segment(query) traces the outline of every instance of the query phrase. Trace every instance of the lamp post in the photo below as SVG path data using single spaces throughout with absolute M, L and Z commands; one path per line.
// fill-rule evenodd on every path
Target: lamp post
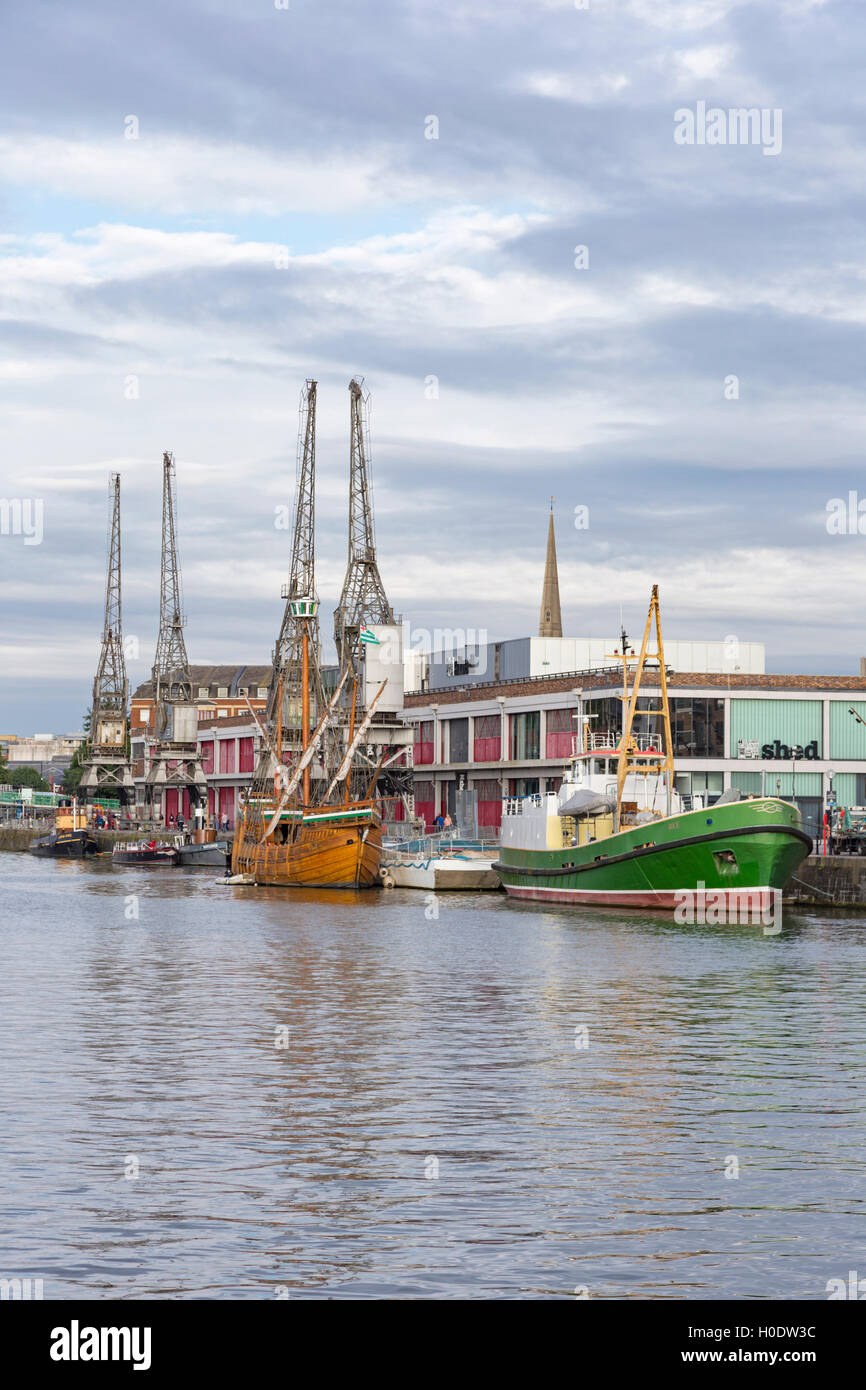
M 826 819 L 827 829 L 829 830 L 830 848 L 832 849 L 835 809 L 835 795 L 833 789 L 833 783 L 835 775 L 835 770 L 827 769 L 827 776 L 829 787 L 827 794 Z M 825 855 L 827 852 L 827 835 L 825 832 Z

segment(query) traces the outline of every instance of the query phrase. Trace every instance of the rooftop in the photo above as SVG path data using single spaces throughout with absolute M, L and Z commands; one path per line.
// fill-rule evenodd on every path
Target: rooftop
M 266 687 L 270 681 L 272 668 L 270 664 L 241 666 L 227 665 L 190 665 L 190 674 L 194 695 L 203 687 L 213 688 L 226 688 L 229 697 L 237 697 L 240 687 Z M 133 694 L 133 699 L 153 699 L 153 681 L 146 681 L 137 687 Z
M 431 705 L 489 701 L 499 696 L 525 696 L 536 690 L 540 693 L 567 693 L 577 689 L 622 691 L 622 677 L 617 671 L 610 669 L 567 673 L 562 675 L 529 677 L 510 681 L 488 682 L 459 687 L 452 687 L 405 695 L 405 708 L 425 708 Z M 846 692 L 866 695 L 866 676 L 677 672 L 668 672 L 668 689 L 696 688 L 713 692 L 775 690 L 785 691 Z M 658 676 L 647 669 L 642 679 L 641 689 L 658 690 Z

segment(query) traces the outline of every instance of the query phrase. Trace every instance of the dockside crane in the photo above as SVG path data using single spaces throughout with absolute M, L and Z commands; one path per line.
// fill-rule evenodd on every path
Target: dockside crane
M 153 707 L 153 742 L 148 749 L 149 763 L 146 771 L 144 796 L 146 813 L 152 818 L 164 817 L 166 812 L 165 792 L 177 788 L 179 809 L 183 791 L 189 794 L 190 807 L 197 819 L 203 819 L 206 797 L 206 782 L 197 745 L 197 713 L 184 636 L 180 570 L 177 553 L 175 514 L 175 486 L 176 472 L 173 454 L 166 452 L 163 456 L 162 530 L 160 584 L 160 625 L 152 671 Z
M 363 379 L 353 378 L 349 385 L 350 409 L 350 456 L 348 561 L 340 599 L 334 614 L 334 634 L 341 676 L 348 674 L 345 698 L 352 699 L 355 721 L 363 719 L 368 700 L 368 674 L 370 702 L 383 674 L 388 677 L 387 691 L 367 724 L 365 740 L 358 750 L 362 768 L 355 775 L 356 795 L 367 795 L 373 788 L 381 797 L 402 801 L 410 818 L 414 811 L 413 782 L 411 767 L 411 733 L 402 722 L 402 628 L 387 597 L 377 560 L 369 461 L 369 393 L 365 392 Z
M 369 394 L 364 392 L 362 379 L 353 378 L 349 385 L 350 403 L 350 472 L 348 554 L 347 567 L 339 603 L 334 613 L 334 635 L 341 670 L 349 667 L 356 677 L 360 672 L 362 636 L 371 624 L 395 626 L 394 612 L 387 598 L 377 563 L 372 502 L 369 474 Z
M 102 643 L 93 688 L 89 744 L 79 789 L 88 800 L 98 799 L 100 793 L 116 793 L 124 804 L 132 798 L 133 786 L 128 737 L 128 715 L 129 691 L 122 634 L 120 494 L 120 474 L 112 473 L 109 484 L 109 514 L 106 589 Z
M 274 648 L 267 711 L 267 739 L 263 741 L 254 784 L 264 790 L 277 772 L 285 779 L 297 762 L 303 742 L 302 721 L 304 674 L 304 629 L 307 634 L 307 660 L 308 718 L 314 727 L 327 704 L 321 676 L 321 655 L 315 570 L 316 424 L 317 382 L 308 378 L 301 393 L 297 452 L 295 511 L 288 583 L 281 588 L 285 605 L 280 631 Z M 337 757 L 329 728 L 322 739 L 325 768 Z

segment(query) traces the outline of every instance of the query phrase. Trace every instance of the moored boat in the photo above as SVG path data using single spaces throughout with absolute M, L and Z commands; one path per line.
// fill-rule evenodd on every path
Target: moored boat
M 135 843 L 119 843 L 115 845 L 112 854 L 112 863 L 119 866 L 154 865 L 175 865 L 178 861 L 178 852 L 175 846 L 155 841 Z
M 310 808 L 283 808 L 252 803 L 245 809 L 235 837 L 232 865 L 232 873 L 249 875 L 259 885 L 346 888 L 367 888 L 379 883 L 382 838 L 380 814 L 371 801 Z M 271 832 L 259 839 L 259 831 L 272 822 L 277 808 L 280 816 Z
M 811 839 L 803 832 L 798 807 L 770 798 L 740 800 L 652 819 L 613 833 L 611 814 L 576 817 L 563 810 L 562 791 L 573 785 L 565 780 L 559 792 L 504 805 L 498 872 L 508 895 L 531 900 L 607 906 L 675 909 L 683 904 L 685 892 L 710 894 L 727 909 L 761 912 L 773 907 L 775 890 L 781 890 L 811 849 Z
M 293 550 L 283 621 L 274 652 L 267 710 L 263 725 L 246 700 L 262 735 L 262 749 L 251 788 L 235 824 L 231 868 L 233 877 L 260 885 L 364 889 L 378 884 L 382 849 L 382 816 L 372 793 L 379 768 L 356 769 L 355 760 L 387 682 L 368 700 L 365 688 L 359 705 L 359 656 L 354 649 L 342 652 L 340 678 L 329 699 L 322 676 L 315 581 L 315 422 L 317 385 L 310 379 L 302 395 Z M 360 644 L 379 640 L 356 621 L 353 630 Z M 362 568 L 365 584 L 370 578 L 370 553 L 365 548 Z M 353 423 L 361 389 L 352 381 Z M 344 687 L 353 691 L 350 708 L 342 700 Z
M 227 841 L 215 841 L 200 843 L 185 843 L 179 846 L 177 852 L 177 861 L 181 867 L 227 867 L 231 858 L 231 850 Z
M 82 858 L 99 852 L 99 846 L 91 830 L 91 808 L 84 806 L 79 807 L 76 800 L 71 805 L 58 807 L 54 819 L 54 829 L 48 834 L 36 838 L 29 847 L 32 854 L 43 857 L 66 858 Z
M 591 733 L 582 718 L 577 747 L 557 792 L 504 801 L 498 873 L 509 896 L 532 900 L 620 907 L 707 908 L 742 921 L 777 907 L 781 889 L 812 848 L 797 806 L 775 798 L 745 798 L 732 790 L 710 806 L 687 807 L 674 788 L 671 731 L 657 592 L 654 586 L 640 657 L 633 657 L 623 633 L 623 734 Z M 639 712 L 662 720 L 657 732 L 633 732 L 643 671 L 650 662 L 658 663 L 660 705 Z M 654 621 L 659 650 L 649 654 L 648 643 Z M 631 685 L 627 665 L 638 662 Z
M 30 846 L 30 852 L 36 856 L 66 858 L 82 858 L 99 852 L 99 846 L 88 829 L 79 830 L 57 831 L 49 835 L 38 837 Z

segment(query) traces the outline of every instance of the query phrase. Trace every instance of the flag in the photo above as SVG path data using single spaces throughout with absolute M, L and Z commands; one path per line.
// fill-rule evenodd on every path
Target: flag
M 366 628 L 361 630 L 360 639 L 361 644 L 362 643 L 381 645 L 380 640 L 368 629 Z

